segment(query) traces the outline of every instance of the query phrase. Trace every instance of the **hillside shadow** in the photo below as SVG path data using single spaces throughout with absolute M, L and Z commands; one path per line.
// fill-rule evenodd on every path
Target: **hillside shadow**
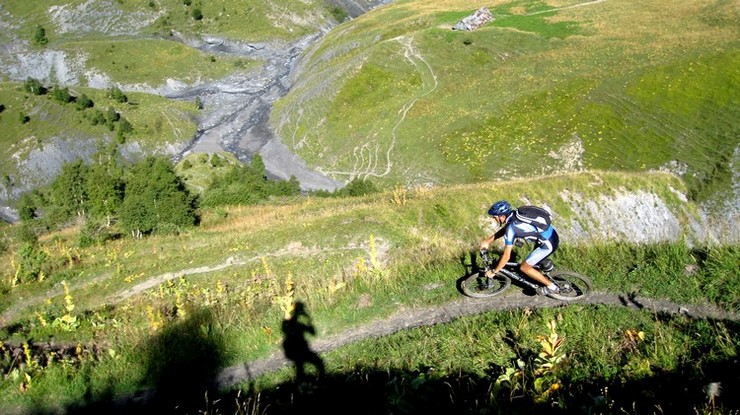
M 88 385 L 87 392 L 82 402 L 64 409 L 65 414 L 173 414 L 198 413 L 191 409 L 203 407 L 206 396 L 215 396 L 217 393 L 210 382 L 223 365 L 224 341 L 214 328 L 215 322 L 212 313 L 207 309 L 200 309 L 193 312 L 181 321 L 167 326 L 146 342 L 138 346 L 137 352 L 142 354 L 143 367 L 139 393 L 123 398 L 115 396 L 114 379 L 109 380 L 108 388 L 93 388 L 91 381 Z
M 740 390 L 740 360 L 736 358 L 712 361 L 706 358 L 713 347 L 711 341 L 700 349 L 691 350 L 687 359 L 673 371 L 663 371 L 651 366 L 636 377 L 625 360 L 621 372 L 584 379 L 581 375 L 569 379 L 567 371 L 558 373 L 561 387 L 546 396 L 534 393 L 532 373 L 525 388 L 513 388 L 507 383 L 495 383 L 500 376 L 513 368 L 521 367 L 519 362 L 533 362 L 538 353 L 510 331 L 504 339 L 513 356 L 504 366 L 490 361 L 481 372 L 474 373 L 458 370 L 442 376 L 437 368 L 422 364 L 405 368 L 351 364 L 349 369 L 339 372 L 326 371 L 322 357 L 310 349 L 306 337 L 315 332 L 304 304 L 298 303 L 289 318 L 285 319 L 284 347 L 286 356 L 296 365 L 296 377 L 270 388 L 260 387 L 254 377 L 228 389 L 216 390 L 210 383 L 222 361 L 223 340 L 210 329 L 214 321 L 208 310 L 202 310 L 159 334 L 141 347 L 147 379 L 145 392 L 112 404 L 112 386 L 105 392 L 88 395 L 83 403 L 60 411 L 38 413 L 93 414 L 253 414 L 270 415 L 318 413 L 329 414 L 413 414 L 432 413 L 477 414 L 651 414 L 658 413 L 686 415 L 700 413 L 729 414 L 740 409 L 740 396 L 733 391 Z M 740 335 L 740 322 L 723 321 L 730 337 Z M 307 376 L 307 365 L 312 365 L 317 376 Z M 712 389 L 718 392 L 712 401 L 707 396 Z M 570 364 L 566 359 L 563 367 L 567 370 Z M 715 324 L 714 320 L 706 320 L 707 324 Z

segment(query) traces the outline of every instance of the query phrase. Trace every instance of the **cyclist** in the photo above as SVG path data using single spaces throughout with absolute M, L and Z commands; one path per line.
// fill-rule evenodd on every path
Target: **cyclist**
M 557 293 L 560 289 L 538 270 L 533 267 L 550 255 L 557 249 L 559 242 L 558 234 L 551 224 L 544 232 L 531 224 L 515 220 L 515 210 L 506 200 L 501 200 L 494 203 L 487 212 L 492 216 L 501 228 L 491 236 L 482 240 L 480 244 L 480 250 L 488 250 L 493 242 L 499 238 L 504 237 L 504 249 L 496 267 L 492 270 L 487 264 L 485 275 L 490 279 L 505 266 L 511 257 L 514 242 L 517 237 L 535 241 L 536 247 L 520 265 L 520 270 L 532 279 L 540 283 L 541 287 L 536 290 L 538 294 L 545 295 L 551 292 Z

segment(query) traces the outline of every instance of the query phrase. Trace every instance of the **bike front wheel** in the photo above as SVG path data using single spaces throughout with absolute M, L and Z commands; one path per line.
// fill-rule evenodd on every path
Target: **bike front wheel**
M 511 282 L 510 278 L 500 273 L 495 275 L 490 280 L 486 277 L 484 272 L 474 273 L 465 278 L 461 283 L 461 288 L 464 294 L 470 297 L 477 298 L 486 298 L 495 296 L 502 293 L 510 286 Z
M 562 301 L 574 301 L 582 298 L 589 294 L 591 290 L 592 284 L 589 278 L 581 274 L 570 271 L 555 271 L 548 276 L 559 286 L 560 290 L 558 293 L 550 293 L 549 296 Z

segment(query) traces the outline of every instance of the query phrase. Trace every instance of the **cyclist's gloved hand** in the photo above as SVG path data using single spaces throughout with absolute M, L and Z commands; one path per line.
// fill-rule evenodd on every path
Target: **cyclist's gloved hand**
M 486 267 L 486 269 L 485 273 L 486 277 L 491 278 L 495 275 L 495 274 L 494 270 L 488 267 Z

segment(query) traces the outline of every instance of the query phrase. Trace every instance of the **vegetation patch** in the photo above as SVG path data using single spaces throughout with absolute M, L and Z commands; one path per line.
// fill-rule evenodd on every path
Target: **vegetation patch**
M 166 40 L 144 39 L 129 39 L 131 40 L 73 42 L 65 43 L 61 48 L 74 56 L 85 56 L 87 71 L 105 74 L 116 84 L 143 84 L 155 89 L 162 86 L 171 78 L 190 84 L 220 79 L 234 72 L 248 70 L 257 66 L 256 62 L 242 58 L 228 57 L 202 52 L 182 44 Z

